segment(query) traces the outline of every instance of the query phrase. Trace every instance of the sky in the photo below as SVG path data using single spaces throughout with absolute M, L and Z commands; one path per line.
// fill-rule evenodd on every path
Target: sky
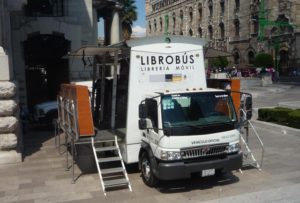
M 137 9 L 138 17 L 136 21 L 134 21 L 132 31 L 133 29 L 133 35 L 136 36 L 145 36 L 146 30 L 145 23 L 146 25 L 145 16 L 145 0 L 134 0 L 136 1 L 136 5 Z M 101 37 L 103 37 L 103 21 L 101 18 L 101 20 L 98 24 L 98 35 Z

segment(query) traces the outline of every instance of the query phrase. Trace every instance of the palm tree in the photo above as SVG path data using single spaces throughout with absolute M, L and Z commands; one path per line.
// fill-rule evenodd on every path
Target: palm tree
M 132 32 L 133 21 L 137 20 L 137 8 L 135 5 L 135 0 L 121 0 L 123 7 L 121 11 L 121 19 L 123 34 L 124 39 L 126 40 L 130 39 Z

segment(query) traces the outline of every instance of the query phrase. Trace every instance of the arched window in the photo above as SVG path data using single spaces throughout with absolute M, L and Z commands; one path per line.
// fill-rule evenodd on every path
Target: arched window
M 174 11 L 172 15 L 173 23 L 173 27 L 175 30 L 176 24 L 176 15 Z
M 235 0 L 235 7 L 236 11 L 239 11 L 240 7 L 240 0 Z
M 222 16 L 224 16 L 225 10 L 225 4 L 224 0 L 220 0 L 220 11 L 221 9 L 220 14 Z
M 183 10 L 180 10 L 180 20 L 183 21 Z
M 155 18 L 154 20 L 154 32 L 158 31 L 157 30 L 157 23 Z
M 211 25 L 208 26 L 209 39 L 212 40 L 213 38 L 213 29 Z
M 183 31 L 181 30 L 179 34 L 182 35 L 183 35 Z
M 162 32 L 163 28 L 163 22 L 161 16 L 159 20 L 160 28 L 160 32 Z
M 213 15 L 213 4 L 212 0 L 209 0 L 208 3 L 209 12 L 209 16 L 212 17 Z
M 151 25 L 151 21 L 148 22 L 149 33 L 151 33 L 152 29 L 151 31 L 152 28 Z
M 235 36 L 238 37 L 239 37 L 240 31 L 240 23 L 238 19 L 235 19 L 234 22 L 235 32 Z
M 193 32 L 192 29 L 189 29 L 189 35 L 192 36 L 193 36 Z
M 248 54 L 248 63 L 250 64 L 254 64 L 254 61 L 255 55 L 253 51 L 249 51 Z
M 253 33 L 258 33 L 259 27 L 259 19 L 257 15 L 254 16 L 253 15 L 251 20 L 252 20 L 253 29 Z
M 200 26 L 198 29 L 198 34 L 201 39 L 202 37 L 202 28 Z
M 225 30 L 224 23 L 222 22 L 219 24 L 220 28 L 220 36 L 221 40 L 224 40 L 225 38 Z
M 234 52 L 233 57 L 234 55 L 234 62 L 235 64 L 239 64 L 240 62 L 240 56 L 238 52 L 236 52 L 238 51 Z
M 169 16 L 167 15 L 165 15 L 165 32 L 168 32 L 169 30 Z
M 203 13 L 202 8 L 202 4 L 200 3 L 199 2 L 198 6 L 199 20 L 201 24 L 202 21 L 202 17 Z
M 189 19 L 191 23 L 193 20 L 193 8 L 191 7 L 189 7 Z

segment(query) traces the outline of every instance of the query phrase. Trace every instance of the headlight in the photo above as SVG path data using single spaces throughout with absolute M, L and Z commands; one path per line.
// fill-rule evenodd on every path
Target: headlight
M 164 160 L 180 160 L 182 158 L 180 152 L 170 151 L 163 151 L 162 149 L 161 154 L 161 159 Z
M 231 144 L 228 146 L 226 151 L 228 152 L 226 153 L 231 153 L 238 152 L 240 149 L 240 144 L 238 143 L 233 143 L 235 144 Z

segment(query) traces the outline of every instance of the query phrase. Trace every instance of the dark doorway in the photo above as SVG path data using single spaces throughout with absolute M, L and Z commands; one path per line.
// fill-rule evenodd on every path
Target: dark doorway
M 28 107 L 31 109 L 36 104 L 46 101 L 55 100 L 61 83 L 69 82 L 68 60 L 61 58 L 67 54 L 70 49 L 70 41 L 66 40 L 62 34 L 44 35 L 38 33 L 28 36 L 27 40 L 23 43 L 24 47 L 24 51 L 26 70 L 26 79 L 27 99 Z
M 288 55 L 288 51 L 284 50 L 281 50 L 279 53 L 279 65 L 281 69 L 281 73 L 286 73 L 287 71 L 289 58 Z

